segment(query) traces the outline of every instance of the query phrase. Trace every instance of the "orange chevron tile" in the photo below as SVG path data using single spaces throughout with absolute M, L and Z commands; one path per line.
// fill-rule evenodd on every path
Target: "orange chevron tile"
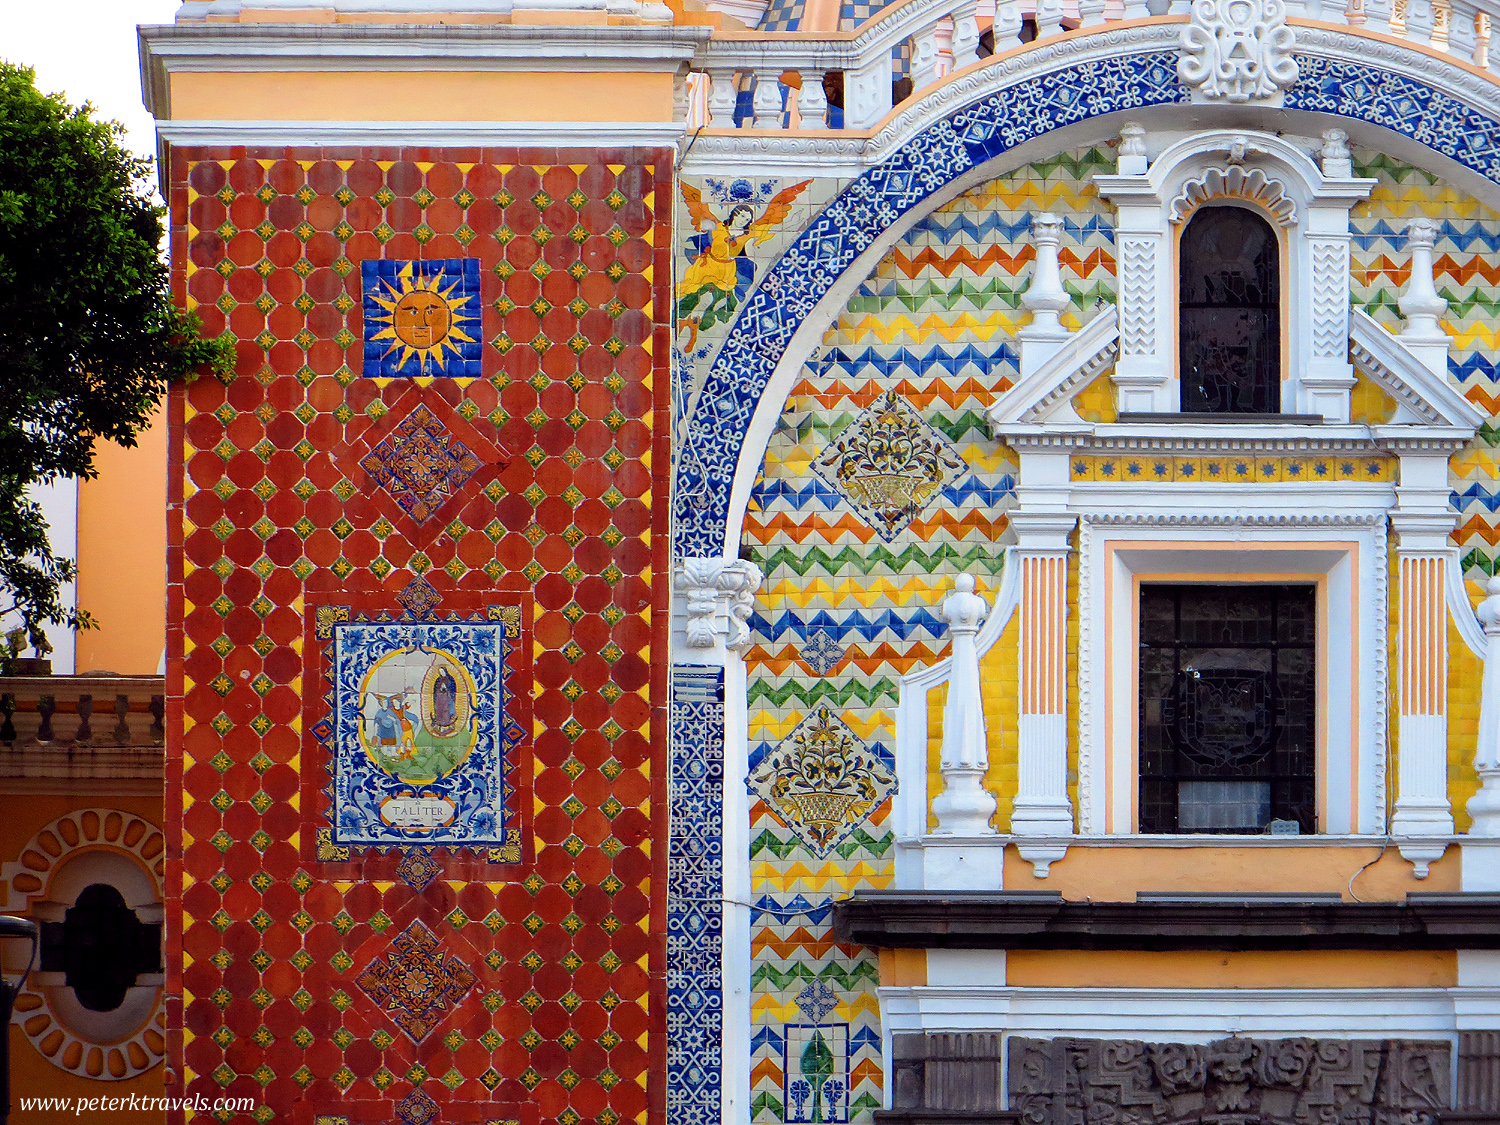
M 1493 546 L 1500 542 L 1500 529 L 1490 525 L 1480 516 L 1476 515 L 1459 527 L 1454 534 L 1455 538 L 1459 544 L 1464 544 L 1474 538 L 1480 538 Z
M 784 1077 L 782 1070 L 771 1059 L 767 1059 L 753 1067 L 751 1078 L 752 1086 L 768 1079 L 773 1081 L 778 1085 L 782 1084 Z
M 889 261 L 910 279 L 930 269 L 948 278 L 961 267 L 982 275 L 999 265 L 1005 273 L 1016 274 L 1035 258 L 1034 246 L 1024 245 L 1012 256 L 1002 246 L 992 245 L 979 255 L 964 245 L 946 255 L 934 247 L 925 247 L 909 257 L 898 249 L 892 251 Z M 1086 277 L 1101 268 L 1111 275 L 1116 271 L 1114 255 L 1097 248 L 1080 258 L 1072 249 L 1064 248 L 1059 251 L 1059 262 L 1064 270 Z
M 1493 416 L 1500 413 L 1500 394 L 1489 394 L 1480 385 L 1474 385 L 1464 390 L 1464 397 L 1472 403 L 1483 408 L 1487 413 Z

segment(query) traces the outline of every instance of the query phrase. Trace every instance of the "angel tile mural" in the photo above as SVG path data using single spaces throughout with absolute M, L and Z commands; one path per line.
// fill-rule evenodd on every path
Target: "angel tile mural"
M 703 196 L 703 190 L 685 182 L 680 189 L 695 233 L 687 238 L 689 264 L 677 285 L 675 313 L 678 337 L 687 332 L 683 352 L 691 353 L 697 348 L 699 334 L 729 322 L 755 279 L 755 266 L 746 250 L 769 241 L 790 215 L 794 201 L 813 182 L 807 179 L 770 196 L 774 181 L 757 188 L 745 180 L 733 180 L 727 185 L 709 180 L 704 185 L 719 202 L 723 217 Z

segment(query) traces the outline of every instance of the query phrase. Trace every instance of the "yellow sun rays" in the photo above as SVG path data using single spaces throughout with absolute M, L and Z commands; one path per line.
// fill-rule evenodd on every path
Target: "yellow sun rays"
M 368 338 L 372 341 L 391 341 L 381 360 L 399 351 L 395 366 L 399 371 L 415 356 L 418 360 L 419 376 L 429 376 L 429 366 L 441 369 L 445 359 L 445 349 L 462 359 L 460 344 L 476 342 L 461 325 L 479 318 L 461 311 L 469 298 L 467 294 L 451 296 L 462 284 L 461 276 L 445 286 L 447 279 L 441 272 L 429 277 L 416 276 L 412 264 L 407 264 L 398 273 L 396 286 L 382 279 L 388 298 L 375 291 L 369 297 L 387 312 L 374 318 L 384 328 Z

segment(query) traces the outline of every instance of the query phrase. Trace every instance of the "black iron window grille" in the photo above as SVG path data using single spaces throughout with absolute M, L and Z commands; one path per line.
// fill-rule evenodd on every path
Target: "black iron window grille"
M 1143 585 L 1140 606 L 1139 820 L 1142 833 L 1258 833 L 1273 830 L 1316 832 L 1316 602 L 1312 585 L 1232 585 Z
M 81 892 L 75 905 L 66 910 L 64 921 L 42 923 L 41 970 L 65 973 L 65 983 L 73 989 L 82 1008 L 103 1013 L 115 1010 L 124 1002 L 127 989 L 135 985 L 139 975 L 162 972 L 161 924 L 140 922 L 116 888 L 107 884 L 91 884 Z
M 1187 413 L 1246 413 L 1273 414 L 1280 411 L 1280 291 L 1279 247 L 1276 233 L 1266 220 L 1250 210 L 1235 206 L 1211 206 L 1198 209 L 1184 229 L 1179 244 L 1180 276 L 1179 300 L 1181 411 Z

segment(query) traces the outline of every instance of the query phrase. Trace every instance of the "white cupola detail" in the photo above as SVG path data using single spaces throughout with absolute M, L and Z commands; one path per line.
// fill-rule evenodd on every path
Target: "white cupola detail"
M 944 714 L 940 767 L 945 790 L 932 801 L 932 811 L 938 820 L 937 835 L 973 836 L 995 834 L 990 822 L 997 809 L 996 799 L 982 784 L 989 765 L 981 693 L 979 661 L 975 638 L 990 607 L 975 591 L 975 579 L 969 574 L 958 575 L 954 591 L 944 601 L 939 613 L 948 623 L 952 645 L 950 676 Z

